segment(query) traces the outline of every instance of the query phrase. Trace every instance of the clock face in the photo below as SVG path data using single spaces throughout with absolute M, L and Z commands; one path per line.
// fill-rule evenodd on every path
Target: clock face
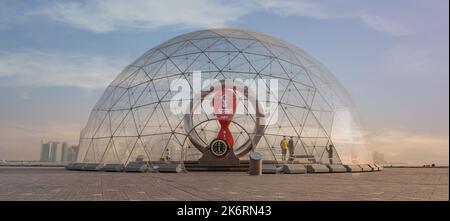
M 210 146 L 210 150 L 213 155 L 217 157 L 221 157 L 225 156 L 228 152 L 228 145 L 226 141 L 219 139 L 215 139 L 217 140 L 212 141 Z

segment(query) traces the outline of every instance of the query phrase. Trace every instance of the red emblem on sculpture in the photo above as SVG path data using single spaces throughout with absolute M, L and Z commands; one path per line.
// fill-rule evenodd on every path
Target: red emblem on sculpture
M 220 90 L 216 92 L 214 96 L 213 101 L 214 112 L 218 119 L 219 123 L 221 127 L 217 136 L 218 140 L 219 139 L 225 140 L 230 148 L 232 148 L 234 143 L 233 137 L 229 128 L 229 126 L 233 118 L 236 111 L 236 95 L 234 90 L 230 88 L 226 88 L 223 83 Z

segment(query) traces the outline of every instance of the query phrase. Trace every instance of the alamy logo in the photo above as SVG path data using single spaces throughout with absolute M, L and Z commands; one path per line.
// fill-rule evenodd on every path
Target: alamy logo
M 262 125 L 274 125 L 278 120 L 278 79 L 227 79 L 223 80 L 213 79 L 206 79 L 202 80 L 202 75 L 201 71 L 193 71 L 191 84 L 187 79 L 180 78 L 171 82 L 170 87 L 170 91 L 174 94 L 170 102 L 170 109 L 173 114 L 193 115 L 198 114 L 205 114 L 207 115 L 214 114 L 220 119 L 230 120 L 237 115 L 254 115 L 259 118 Z

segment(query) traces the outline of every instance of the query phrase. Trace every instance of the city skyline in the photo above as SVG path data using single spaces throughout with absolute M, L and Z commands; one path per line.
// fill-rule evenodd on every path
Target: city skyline
M 243 3 L 198 0 L 186 5 L 181 1 L 173 1 L 169 4 L 156 1 L 134 1 L 124 5 L 119 1 L 108 1 L 107 5 L 101 1 L 46 1 L 2 2 L 0 9 L 0 33 L 3 37 L 0 41 L 0 102 L 5 105 L 0 106 L 0 159 L 15 159 L 32 160 L 39 156 L 41 137 L 77 144 L 80 131 L 87 121 L 90 111 L 107 86 L 125 66 L 149 49 L 170 38 L 186 32 L 207 28 L 230 27 L 249 29 L 264 32 L 302 47 L 328 67 L 348 90 L 359 108 L 365 126 L 366 142 L 371 150 L 383 153 L 386 161 L 416 164 L 427 164 L 432 163 L 448 165 L 448 88 L 448 1 L 355 1 L 351 0 L 337 3 L 332 1 L 284 1 L 256 0 Z M 170 14 L 175 11 L 183 12 L 175 19 Z M 219 7 L 218 14 L 210 13 Z
M 78 153 L 79 147 L 78 145 L 70 145 L 66 142 L 55 141 L 55 140 L 50 141 L 42 139 L 41 142 L 39 161 L 42 162 L 72 162 L 76 161 Z

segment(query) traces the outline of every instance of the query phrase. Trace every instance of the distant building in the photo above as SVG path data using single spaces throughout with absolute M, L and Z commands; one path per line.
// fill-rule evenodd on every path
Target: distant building
M 74 161 L 77 161 L 79 153 L 79 145 L 74 145 L 76 146 L 73 146 L 75 154 L 74 155 Z
M 67 158 L 67 162 L 73 162 L 77 160 L 77 156 L 79 151 L 79 146 L 74 145 L 69 148 L 68 149 Z
M 57 141 L 47 141 L 41 143 L 41 146 L 40 161 L 45 162 L 73 162 L 77 160 L 77 156 L 79 151 L 79 146 L 75 145 L 69 146 L 67 142 L 63 142 L 61 143 Z
M 68 161 L 67 157 L 68 159 L 68 144 L 65 142 L 63 142 L 61 146 L 61 153 L 60 158 L 61 160 L 59 161 L 63 162 L 67 162 Z
M 58 146 L 59 142 L 51 142 L 50 151 L 50 157 L 49 161 L 53 162 L 60 161 L 60 159 L 58 159 Z
M 374 163 L 379 164 L 385 164 L 386 162 L 384 156 L 384 154 L 382 153 L 380 153 L 376 151 L 374 151 L 373 154 L 373 159 Z
M 41 148 L 40 161 L 47 162 L 50 160 L 50 143 L 48 142 L 46 143 L 42 142 L 41 144 Z

